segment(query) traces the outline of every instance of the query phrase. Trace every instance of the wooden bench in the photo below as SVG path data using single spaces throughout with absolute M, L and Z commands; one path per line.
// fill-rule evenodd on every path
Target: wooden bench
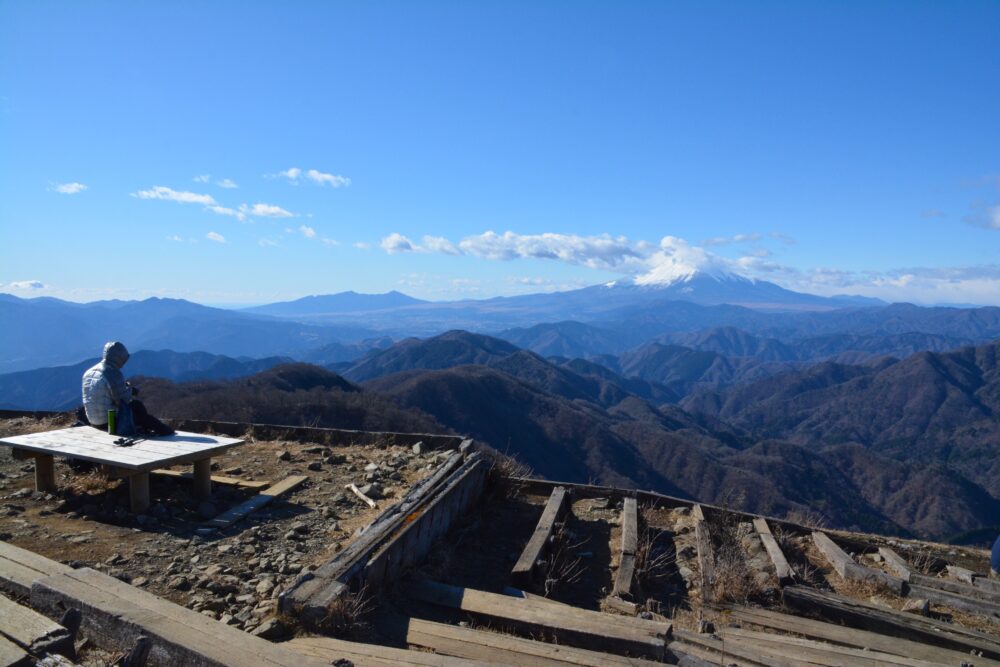
M 55 492 L 54 456 L 111 466 L 118 474 L 128 477 L 132 512 L 140 513 L 150 506 L 149 487 L 149 475 L 151 471 L 185 463 L 193 463 L 193 481 L 196 496 L 203 498 L 211 495 L 211 457 L 219 454 L 232 447 L 242 444 L 244 440 L 183 432 L 169 436 L 150 438 L 136 438 L 133 444 L 124 447 L 114 443 L 122 438 L 89 426 L 78 426 L 52 431 L 2 438 L 0 443 L 12 447 L 18 456 L 35 458 L 35 483 L 37 491 Z

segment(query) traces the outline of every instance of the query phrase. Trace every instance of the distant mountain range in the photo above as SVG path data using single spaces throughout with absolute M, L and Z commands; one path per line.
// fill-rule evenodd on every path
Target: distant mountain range
M 717 391 L 696 391 L 677 405 L 668 387 L 635 378 L 627 378 L 591 361 L 546 359 L 498 340 L 465 332 L 450 332 L 425 341 L 409 340 L 368 355 L 348 370 L 370 402 L 387 400 L 415 420 L 429 420 L 455 432 L 466 433 L 529 464 L 538 474 L 556 479 L 624 484 L 716 502 L 727 502 L 771 515 L 822 514 L 831 525 L 948 538 L 1000 523 L 1000 491 L 997 487 L 1000 443 L 994 416 L 1000 408 L 1000 382 L 995 363 L 1000 342 L 950 353 L 920 353 L 904 361 L 888 359 L 865 367 L 826 362 Z M 256 388 L 251 398 L 242 387 L 264 383 L 253 378 L 212 385 L 213 401 L 206 401 L 203 389 L 171 384 L 169 396 L 150 390 L 149 400 L 157 409 L 181 416 L 213 415 L 217 419 L 263 414 L 279 404 L 287 421 L 336 426 L 341 418 L 323 406 L 345 389 L 318 390 L 316 383 L 338 377 L 320 368 L 299 366 L 299 384 L 284 381 L 280 393 Z M 378 411 L 366 412 L 368 423 L 378 422 Z

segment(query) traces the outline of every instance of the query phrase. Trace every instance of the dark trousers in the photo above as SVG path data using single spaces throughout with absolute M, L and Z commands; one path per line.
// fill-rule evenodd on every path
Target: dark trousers
M 155 417 L 149 414 L 142 402 L 137 399 L 132 399 L 128 404 L 131 411 L 136 430 L 141 433 L 145 432 L 160 435 L 168 435 L 174 432 L 170 427 L 166 425 Z

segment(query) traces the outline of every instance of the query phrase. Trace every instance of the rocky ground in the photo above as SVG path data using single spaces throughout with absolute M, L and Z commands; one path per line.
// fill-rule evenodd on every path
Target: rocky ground
M 127 481 L 106 478 L 99 470 L 77 471 L 57 459 L 56 470 L 60 492 L 45 495 L 34 491 L 33 462 L 13 460 L 8 451 L 0 448 L 0 539 L 72 565 L 92 567 L 236 627 L 265 636 L 280 635 L 281 629 L 272 618 L 278 595 L 296 575 L 327 560 L 349 543 L 355 533 L 447 456 L 447 452 L 430 451 L 420 446 L 322 446 L 289 442 L 249 442 L 212 461 L 214 474 L 245 479 L 277 482 L 291 475 L 307 475 L 307 483 L 223 531 L 204 529 L 203 521 L 245 500 L 255 492 L 214 483 L 213 498 L 200 502 L 192 496 L 190 480 L 154 475 L 151 482 L 152 507 L 145 515 L 129 514 Z M 18 419 L 0 422 L 0 435 L 60 428 L 66 424 L 59 420 Z M 344 487 L 351 483 L 358 485 L 380 504 L 375 510 Z

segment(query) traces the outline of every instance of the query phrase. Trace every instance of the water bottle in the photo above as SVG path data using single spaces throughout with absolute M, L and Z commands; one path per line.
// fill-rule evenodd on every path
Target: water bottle
M 110 409 L 107 414 L 108 418 L 107 423 L 108 433 L 112 435 L 116 434 L 117 409 Z

